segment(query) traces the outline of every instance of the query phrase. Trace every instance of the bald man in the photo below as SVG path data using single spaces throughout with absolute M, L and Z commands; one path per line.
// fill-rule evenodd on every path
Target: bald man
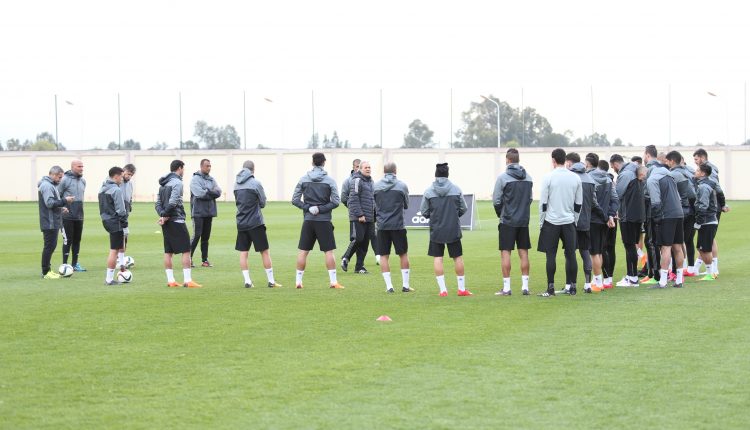
M 66 203 L 67 212 L 63 212 L 62 216 L 63 230 L 63 264 L 67 264 L 71 251 L 72 253 L 72 259 L 71 264 L 76 272 L 85 272 L 86 270 L 78 261 L 82 236 L 84 220 L 84 215 L 83 204 L 86 185 L 86 181 L 83 177 L 83 172 L 84 166 L 81 160 L 76 159 L 72 161 L 70 170 L 64 173 L 63 177 L 58 186 L 59 195 L 64 199 L 69 196 L 75 197 L 71 202 Z

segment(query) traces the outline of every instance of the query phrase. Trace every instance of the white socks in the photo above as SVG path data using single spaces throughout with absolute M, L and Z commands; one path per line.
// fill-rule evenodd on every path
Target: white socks
M 441 293 L 443 292 L 447 292 L 446 284 L 445 283 L 445 279 L 444 275 L 439 275 L 441 276 L 436 276 L 436 279 Z
M 329 277 L 330 281 L 330 284 L 333 285 L 337 284 L 337 276 L 336 269 L 331 269 L 333 270 L 328 270 Z
M 183 271 L 184 279 L 184 283 L 192 282 L 191 271 L 191 269 L 189 268 L 184 268 Z
M 409 277 L 410 279 L 410 269 L 401 269 L 402 277 L 402 286 L 405 288 L 409 288 L 410 284 Z
M 274 275 L 273 273 L 273 269 L 271 268 L 267 269 L 265 269 L 265 270 L 267 277 L 269 283 L 275 283 Z
M 123 267 L 125 264 L 125 256 L 124 252 L 118 252 L 117 261 L 117 267 Z
M 114 275 L 115 269 L 111 269 L 107 268 L 106 276 L 105 281 L 108 282 L 108 283 L 113 281 L 114 279 Z
M 391 277 L 391 273 L 389 272 L 383 272 L 382 275 L 384 279 L 386 286 L 386 290 L 392 290 L 393 288 Z
M 659 272 L 660 275 L 659 284 L 661 287 L 665 287 L 667 285 L 668 275 L 669 271 L 667 270 L 660 269 Z
M 503 290 L 504 292 L 508 292 L 511 291 L 510 282 L 511 282 L 511 278 L 503 278 Z
M 529 276 L 527 275 L 522 275 L 521 280 L 522 278 L 522 289 L 524 290 L 528 290 L 529 288 Z
M 594 285 L 595 285 L 599 288 L 603 288 L 603 275 L 599 274 L 601 275 L 594 275 Z
M 457 276 L 457 280 L 458 288 L 459 291 L 465 291 L 465 277 L 463 276 Z
M 683 284 L 684 281 L 683 276 L 683 270 L 677 270 L 676 277 L 676 284 Z
M 168 283 L 175 283 L 174 273 L 173 269 L 165 269 L 166 274 Z
M 713 274 L 717 274 L 719 273 L 718 266 L 718 257 L 712 259 L 712 272 Z
M 301 285 L 304 273 L 304 270 L 296 270 L 296 277 L 295 279 L 296 285 Z
M 252 282 L 250 278 L 249 270 L 242 270 L 242 274 L 245 282 L 247 284 L 252 284 Z

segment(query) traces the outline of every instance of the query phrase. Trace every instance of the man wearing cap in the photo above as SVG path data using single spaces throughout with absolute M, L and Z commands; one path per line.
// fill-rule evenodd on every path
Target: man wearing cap
M 333 209 L 339 206 L 340 199 L 335 181 L 330 177 L 324 169 L 326 159 L 323 153 L 317 152 L 312 155 L 313 169 L 301 177 L 295 188 L 292 199 L 292 204 L 303 211 L 303 220 L 298 248 L 296 279 L 296 289 L 303 289 L 302 281 L 308 255 L 317 240 L 321 251 L 325 252 L 325 261 L 330 281 L 330 288 L 343 289 L 344 287 L 338 283 L 337 279 L 335 259 L 333 252 L 336 247 L 331 214 Z
M 445 284 L 443 262 L 445 248 L 448 248 L 449 255 L 454 261 L 457 278 L 459 296 L 471 296 L 471 292 L 465 289 L 464 268 L 461 239 L 462 235 L 459 218 L 468 210 L 461 190 L 448 179 L 449 172 L 448 163 L 440 163 L 436 165 L 435 180 L 424 193 L 420 207 L 420 211 L 423 217 L 429 219 L 430 239 L 428 250 L 428 255 L 434 257 L 434 269 L 441 297 L 447 296 L 447 289 Z

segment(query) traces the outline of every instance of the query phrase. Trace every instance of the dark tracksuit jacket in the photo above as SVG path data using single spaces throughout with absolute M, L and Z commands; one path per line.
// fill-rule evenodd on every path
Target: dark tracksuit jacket
M 502 224 L 512 227 L 528 227 L 530 219 L 530 206 L 533 199 L 532 194 L 533 182 L 531 176 L 526 172 L 524 168 L 517 163 L 507 165 L 506 170 L 497 177 L 493 193 L 493 205 L 497 216 Z
M 387 173 L 384 177 L 373 186 L 376 211 L 376 219 L 378 230 L 401 230 L 405 229 L 403 211 L 408 208 L 409 202 L 409 193 L 407 185 L 402 181 L 398 180 L 395 174 L 391 173 Z
M 242 231 L 251 230 L 264 224 L 264 221 L 261 209 L 265 207 L 267 199 L 262 185 L 254 176 L 254 172 L 248 169 L 244 168 L 236 175 L 236 180 L 234 186 L 234 193 L 237 210 L 236 221 L 238 231 Z
M 683 214 L 683 218 L 687 217 L 694 214 L 693 206 L 696 198 L 695 186 L 693 176 L 685 166 L 678 165 L 671 169 L 670 170 L 670 174 L 675 180 L 680 198 Z
M 112 233 L 121 231 L 128 226 L 128 212 L 124 202 L 122 191 L 118 184 L 108 178 L 102 185 L 98 193 L 99 208 L 103 226 L 107 232 Z
M 598 202 L 596 192 L 596 183 L 586 171 L 584 163 L 579 162 L 572 165 L 570 170 L 578 175 L 581 180 L 583 200 L 580 214 L 576 226 L 576 231 L 589 231 L 592 217 L 604 218 L 604 213 Z
M 372 177 L 364 176 L 361 172 L 357 172 L 351 178 L 349 185 L 348 210 L 350 221 L 357 221 L 359 217 L 364 216 L 366 222 L 375 222 L 375 206 Z
M 620 200 L 619 213 L 620 222 L 642 223 L 646 219 L 644 195 L 643 194 L 643 184 L 638 180 L 636 175 L 637 165 L 631 162 L 628 162 L 623 165 L 618 174 L 616 184 L 616 191 Z
M 123 177 L 123 180 L 119 186 L 123 193 L 123 198 L 126 208 L 129 213 L 132 212 L 133 187 L 131 181 L 126 181 Z
M 216 199 L 220 197 L 222 193 L 220 188 L 213 177 L 198 171 L 193 174 L 190 185 L 191 199 L 191 218 L 205 218 L 217 216 L 217 210 Z
M 86 185 L 86 180 L 82 177 L 69 170 L 64 175 L 57 187 L 61 197 L 63 199 L 68 196 L 74 196 L 75 200 L 67 205 L 68 209 L 68 213 L 63 213 L 61 218 L 65 219 L 79 221 L 84 219 L 84 210 L 83 208 L 84 196 Z
M 303 176 L 302 176 L 295 188 L 292 199 L 292 204 L 302 210 L 304 214 L 304 220 L 309 221 L 331 221 L 332 217 L 332 210 L 339 206 L 340 199 L 335 181 L 327 175 L 326 171 L 321 167 L 317 166 Z M 318 206 L 319 210 L 318 215 L 309 214 L 309 208 L 313 206 Z
M 602 215 L 592 213 L 591 223 L 600 224 L 606 224 L 610 217 L 616 217 L 619 206 L 619 198 L 614 184 L 608 173 L 597 168 L 589 171 L 589 175 L 596 185 L 595 189 L 597 201 L 602 209 Z
M 669 170 L 664 166 L 660 165 L 652 170 L 651 174 L 647 180 L 647 189 L 649 190 L 650 202 L 650 212 L 651 220 L 657 223 L 664 219 L 683 219 L 683 213 L 680 197 L 674 177 L 670 175 Z
M 184 223 L 186 216 L 183 203 L 183 185 L 182 178 L 173 171 L 159 179 L 159 192 L 155 207 L 157 214 L 162 217 L 169 217 L 168 222 L 173 222 Z
M 700 225 L 713 224 L 717 224 L 717 209 L 718 205 L 717 201 L 715 188 L 712 181 L 708 178 L 702 178 L 697 181 L 698 186 L 696 196 L 695 211 L 696 223 Z
M 38 184 L 38 202 L 39 214 L 40 230 L 59 230 L 62 226 L 62 208 L 67 202 L 62 198 L 56 185 L 49 176 L 44 176 Z
M 348 207 L 348 201 L 350 189 L 350 182 L 354 174 L 354 170 L 352 170 L 349 177 L 348 177 L 342 182 L 340 200 L 344 206 Z
M 720 185 L 719 178 L 719 174 L 718 167 L 712 163 L 706 159 L 706 163 L 712 168 L 712 172 L 709 178 L 716 194 L 717 204 L 717 213 L 721 212 L 721 209 L 726 206 L 726 201 L 725 196 L 723 190 Z
M 444 244 L 456 242 L 461 239 L 460 217 L 467 211 L 467 206 L 462 193 L 460 189 L 445 177 L 438 177 L 424 192 L 420 207 L 421 215 L 429 219 L 430 235 L 430 241 Z

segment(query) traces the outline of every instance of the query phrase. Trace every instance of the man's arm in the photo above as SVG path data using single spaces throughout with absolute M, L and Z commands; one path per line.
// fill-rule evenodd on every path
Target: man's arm
M 575 192 L 574 209 L 575 214 L 574 216 L 576 226 L 580 216 L 580 212 L 582 208 L 583 199 L 582 183 L 580 179 L 576 174 L 577 183 L 576 194 Z
M 293 193 L 292 202 L 293 205 L 306 212 L 311 206 L 302 200 L 303 194 L 302 187 L 302 183 L 300 180 L 297 184 Z
M 503 191 L 505 183 L 501 174 L 496 180 L 493 192 L 493 204 L 497 217 L 500 218 L 502 217 L 503 201 Z
M 257 184 L 257 189 L 259 205 L 260 208 L 264 208 L 266 206 L 267 200 L 262 184 L 258 181 Z
M 461 192 L 459 195 L 459 204 L 458 213 L 459 217 L 463 216 L 466 213 L 468 209 L 464 196 Z
M 330 212 L 334 209 L 340 205 L 340 199 L 336 183 L 331 180 L 328 184 L 330 188 L 330 196 L 328 202 L 318 206 L 319 213 L 325 213 Z
M 360 193 L 361 189 L 360 184 L 362 178 L 356 177 L 350 182 L 350 188 L 348 201 L 348 205 L 349 211 L 354 217 L 358 218 L 364 215 L 364 213 L 361 207 Z
M 660 191 L 659 186 L 659 182 L 650 178 L 646 184 L 650 201 L 651 217 L 654 221 L 659 222 L 662 218 L 662 205 Z
M 548 203 L 549 184 L 550 184 L 549 180 L 549 176 L 545 176 L 543 179 L 539 205 L 539 211 L 540 219 L 539 223 L 540 229 L 544 222 L 546 215 Z
M 430 218 L 430 211 L 428 199 L 425 193 L 422 198 L 420 205 L 420 211 L 421 215 L 425 218 Z

